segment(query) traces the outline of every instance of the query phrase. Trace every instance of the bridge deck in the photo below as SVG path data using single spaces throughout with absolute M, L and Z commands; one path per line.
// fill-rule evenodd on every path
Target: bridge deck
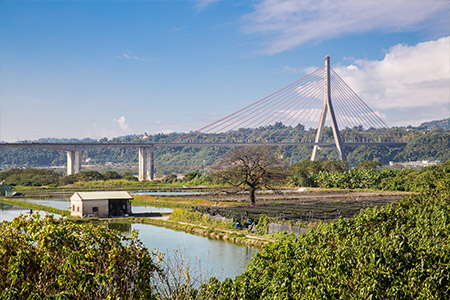
M 6 149 L 9 148 L 38 148 L 60 150 L 66 151 L 85 150 L 99 148 L 112 148 L 119 147 L 126 148 L 133 147 L 137 148 L 142 147 L 195 147 L 218 146 L 225 146 L 229 147 L 240 146 L 256 146 L 260 145 L 269 146 L 314 146 L 316 145 L 320 147 L 334 147 L 335 143 L 316 143 L 312 142 L 310 143 L 6 143 L 0 144 L 0 148 Z M 351 142 L 345 143 L 344 141 L 343 146 L 361 146 L 365 145 L 372 146 L 405 146 L 407 142 Z

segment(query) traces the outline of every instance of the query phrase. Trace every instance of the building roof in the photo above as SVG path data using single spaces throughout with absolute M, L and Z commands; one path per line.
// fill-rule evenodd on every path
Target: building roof
M 124 191 L 109 191 L 107 192 L 77 192 L 73 194 L 70 198 L 70 200 L 99 200 L 118 199 L 133 199 L 133 198 L 128 192 Z

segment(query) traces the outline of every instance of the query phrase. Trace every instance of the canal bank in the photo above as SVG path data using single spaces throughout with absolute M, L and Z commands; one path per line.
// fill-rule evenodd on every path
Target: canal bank
M 185 232 L 200 236 L 247 246 L 260 248 L 272 240 L 247 234 L 244 230 L 237 231 L 225 230 L 184 222 L 174 221 L 168 220 L 168 215 L 170 215 L 171 209 L 167 208 L 137 205 L 133 205 L 133 211 L 139 212 L 133 216 L 127 217 L 101 218 L 77 218 L 69 217 L 69 211 L 62 208 L 70 206 L 69 201 L 60 201 L 64 199 L 10 199 L 0 198 L 0 203 L 12 205 L 25 208 L 36 211 L 36 210 L 65 216 L 74 223 L 106 223 L 117 222 L 143 224 L 148 224 Z M 145 211 L 153 211 L 150 213 Z
M 159 212 L 161 213 L 153 213 L 151 217 L 105 218 L 82 219 L 78 218 L 63 218 L 60 222 L 82 223 L 88 225 L 105 225 L 113 229 L 118 230 L 125 236 L 130 235 L 134 229 L 138 229 L 138 237 L 150 251 L 155 251 L 164 254 L 164 257 L 169 257 L 176 253 L 182 253 L 190 270 L 196 268 L 210 276 L 214 276 L 222 280 L 228 277 L 233 278 L 243 272 L 254 253 L 260 250 L 251 243 L 242 242 L 244 237 L 220 231 L 215 231 L 188 224 L 180 224 L 166 220 L 169 213 Z M 1 208 L 7 217 L 0 221 L 10 221 L 19 215 L 29 214 L 30 210 L 2 203 Z M 41 216 L 46 213 L 42 210 L 32 212 L 38 212 Z M 55 206 L 64 205 L 56 202 Z

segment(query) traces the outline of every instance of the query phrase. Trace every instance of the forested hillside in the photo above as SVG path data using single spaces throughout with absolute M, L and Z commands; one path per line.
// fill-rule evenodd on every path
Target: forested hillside
M 422 123 L 418 128 L 420 129 L 425 128 L 430 130 L 440 128 L 440 129 L 449 130 L 450 128 L 450 118 L 448 118 L 446 119 L 438 120 L 427 122 Z
M 377 161 L 382 164 L 387 164 L 391 161 L 397 162 L 413 160 L 436 160 L 445 161 L 450 159 L 450 129 L 438 129 L 428 130 L 425 123 L 418 127 L 396 127 L 391 129 L 391 133 L 398 141 L 408 141 L 407 146 L 402 148 L 392 148 L 385 146 L 363 146 L 346 148 L 348 164 L 353 166 L 363 161 L 370 160 Z M 157 147 L 155 151 L 155 168 L 157 175 L 176 173 L 185 173 L 191 171 L 199 171 L 215 162 L 231 148 L 228 147 Z M 66 153 L 62 151 L 38 149 L 9 149 L 0 151 L 0 169 L 4 170 L 16 167 L 39 167 L 62 166 L 66 165 Z M 82 157 L 83 165 L 89 165 L 93 168 L 103 168 L 131 170 L 137 171 L 138 156 L 137 149 L 127 148 L 115 148 L 91 150 L 83 152 Z M 82 140 L 68 139 L 41 139 L 36 142 L 100 142 L 153 143 L 170 142 L 182 137 L 186 133 L 172 133 L 170 134 L 155 134 L 144 138 L 142 135 L 134 135 L 115 138 L 109 140 L 105 138 L 98 140 L 86 139 Z M 284 146 L 274 150 L 287 164 L 291 165 L 309 158 L 313 147 L 297 146 Z M 373 139 L 384 139 L 385 135 L 372 130 L 363 130 L 359 128 L 341 130 L 343 138 L 353 140 L 363 140 L 369 136 Z M 333 149 L 325 149 L 319 152 L 319 159 L 326 160 L 335 160 L 339 157 Z M 332 137 L 332 132 L 330 128 L 324 128 L 324 139 L 330 141 Z M 310 130 L 302 132 L 311 137 L 314 132 Z M 432 124 L 444 124 L 446 120 L 442 120 Z M 265 129 L 270 133 L 271 128 Z M 245 132 L 244 128 L 239 130 Z

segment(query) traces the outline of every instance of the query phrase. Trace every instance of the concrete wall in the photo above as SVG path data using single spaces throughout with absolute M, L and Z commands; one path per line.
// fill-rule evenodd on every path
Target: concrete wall
M 288 225 L 287 224 L 283 224 L 269 223 L 269 228 L 268 233 L 270 234 L 275 233 L 279 231 L 283 231 L 289 233 L 294 233 L 295 236 L 298 236 L 303 233 L 306 233 L 307 229 Z
M 71 203 L 71 215 L 81 217 L 109 217 L 108 208 L 108 200 L 86 200 L 82 201 L 72 200 Z M 94 207 L 97 207 L 97 211 L 95 213 L 93 210 Z

